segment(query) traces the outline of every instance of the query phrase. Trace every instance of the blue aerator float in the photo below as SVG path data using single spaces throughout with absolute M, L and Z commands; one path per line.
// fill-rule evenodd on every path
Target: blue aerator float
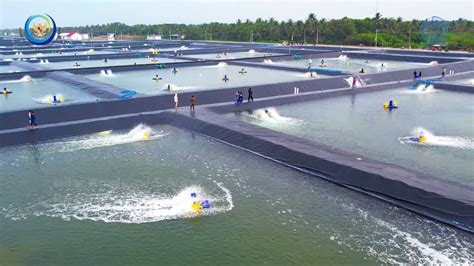
M 345 74 L 344 72 L 340 70 L 332 69 L 317 67 L 311 67 L 308 69 L 312 72 L 315 72 L 319 74 L 337 75 L 340 75 Z
M 203 209 L 209 209 L 211 206 L 211 204 L 209 200 L 205 200 L 201 201 L 194 201 L 191 207 L 195 212 L 199 212 Z M 197 198 L 197 194 L 194 192 L 192 192 L 191 195 L 192 198 Z
M 425 87 L 433 84 L 434 83 L 438 82 L 440 81 L 428 80 L 416 80 L 414 83 L 408 86 L 409 89 L 415 90 L 417 89 L 419 85 L 425 85 Z
M 117 98 L 121 100 L 125 99 L 129 99 L 133 97 L 133 96 L 137 94 L 137 92 L 132 90 L 123 90 L 125 91 L 121 91 L 121 95 Z

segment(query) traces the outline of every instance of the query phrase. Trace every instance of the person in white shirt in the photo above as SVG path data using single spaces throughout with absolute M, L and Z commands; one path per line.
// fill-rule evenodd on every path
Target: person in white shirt
M 178 95 L 179 94 L 175 93 L 174 98 L 175 110 L 177 110 L 178 106 Z

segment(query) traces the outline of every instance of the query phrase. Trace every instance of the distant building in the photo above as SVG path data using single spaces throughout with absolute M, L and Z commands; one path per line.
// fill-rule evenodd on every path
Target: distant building
M 68 32 L 66 33 L 61 33 L 59 34 L 59 38 L 62 40 L 67 40 L 80 41 L 89 40 L 89 34 L 81 34 L 77 32 Z
M 171 36 L 170 34 L 170 39 L 173 40 L 180 40 L 185 38 L 185 35 L 173 34 Z
M 147 40 L 161 40 L 162 38 L 163 37 L 159 34 L 153 34 L 151 35 L 147 35 Z
M 110 41 L 114 41 L 115 39 L 115 34 L 113 33 L 108 33 L 107 36 L 107 40 Z

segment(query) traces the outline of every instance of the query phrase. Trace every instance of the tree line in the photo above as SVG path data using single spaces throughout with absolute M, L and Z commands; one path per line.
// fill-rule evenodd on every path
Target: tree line
M 141 24 L 131 26 L 118 22 L 101 25 L 91 25 L 76 27 L 61 27 L 62 32 L 76 31 L 82 33 L 88 33 L 94 36 L 114 33 L 118 36 L 123 35 L 137 35 L 142 37 L 152 34 L 161 34 L 165 40 L 172 34 L 184 35 L 186 39 L 195 40 L 214 40 L 233 41 L 276 42 L 345 45 L 357 45 L 374 46 L 377 38 L 377 46 L 384 47 L 392 47 L 417 48 L 423 46 L 423 41 L 419 30 L 424 20 L 402 20 L 402 18 L 385 18 L 378 12 L 373 18 L 355 19 L 346 17 L 339 19 L 319 19 L 312 13 L 304 20 L 296 20 L 278 21 L 272 18 L 266 20 L 259 18 L 254 21 L 248 20 L 244 21 L 239 20 L 234 23 L 210 23 L 185 25 L 187 24 L 165 24 L 147 25 Z M 474 25 L 473 21 L 462 19 L 445 22 L 449 28 L 449 33 L 443 42 L 451 49 L 474 50 Z

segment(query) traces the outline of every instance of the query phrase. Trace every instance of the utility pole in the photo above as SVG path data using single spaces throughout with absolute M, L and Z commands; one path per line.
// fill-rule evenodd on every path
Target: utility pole
M 411 49 L 411 29 L 410 27 L 409 34 L 409 49 Z
M 316 45 L 320 44 L 319 43 L 319 28 L 317 28 L 316 42 Z
M 253 38 L 254 34 L 252 29 L 251 31 L 250 40 L 251 43 L 253 43 Z
M 375 42 L 375 47 L 377 48 L 378 34 L 378 29 L 376 29 Z
M 304 29 L 304 37 L 303 44 L 306 44 L 306 29 Z

